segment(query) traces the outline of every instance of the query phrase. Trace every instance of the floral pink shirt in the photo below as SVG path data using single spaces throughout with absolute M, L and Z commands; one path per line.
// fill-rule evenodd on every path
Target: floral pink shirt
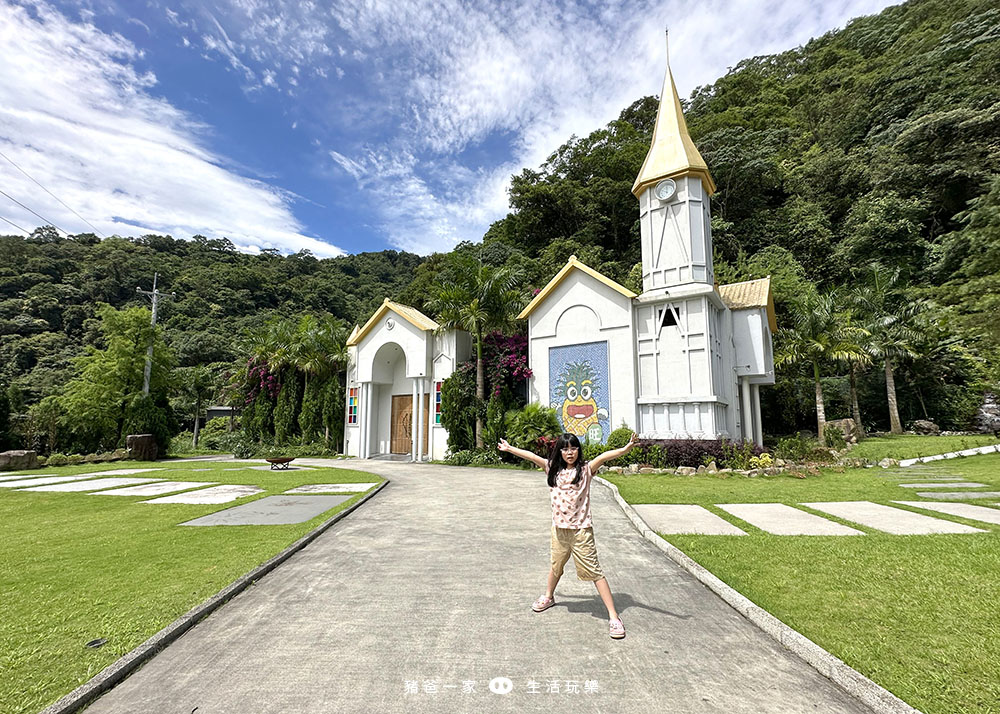
M 576 467 L 564 469 L 556 475 L 556 485 L 550 489 L 552 508 L 552 519 L 553 525 L 559 528 L 580 529 L 591 527 L 592 523 L 590 509 L 590 491 L 592 476 L 589 463 L 585 463 L 582 468 L 580 482 L 576 485 L 571 485 L 576 475 Z

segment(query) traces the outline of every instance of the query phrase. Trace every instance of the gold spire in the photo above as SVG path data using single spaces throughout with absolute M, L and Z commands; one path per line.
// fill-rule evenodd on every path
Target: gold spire
M 668 49 L 667 66 L 651 146 L 633 186 L 632 193 L 638 197 L 645 188 L 662 179 L 692 174 L 701 178 L 709 195 L 715 194 L 716 188 L 707 166 L 689 135 L 675 84 L 670 70 Z

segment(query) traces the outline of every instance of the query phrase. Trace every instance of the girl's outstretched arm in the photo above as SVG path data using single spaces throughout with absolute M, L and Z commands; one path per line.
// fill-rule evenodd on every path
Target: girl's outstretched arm
M 548 468 L 548 462 L 542 457 L 532 452 L 514 447 L 508 444 L 507 440 L 501 439 L 497 446 L 499 451 L 507 452 L 526 460 L 531 461 L 544 470 Z
M 634 433 L 627 445 L 619 449 L 605 452 L 600 454 L 590 462 L 592 472 L 596 474 L 597 470 L 606 462 L 616 459 L 626 454 L 638 444 L 638 436 Z

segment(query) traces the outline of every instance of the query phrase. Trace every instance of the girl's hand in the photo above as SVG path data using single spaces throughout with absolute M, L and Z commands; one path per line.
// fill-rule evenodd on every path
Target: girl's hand
M 633 433 L 629 442 L 626 446 L 626 451 L 630 450 L 635 447 L 638 443 L 639 439 L 637 434 Z
M 497 446 L 498 450 L 502 452 L 509 451 L 510 447 L 507 441 L 501 438 Z

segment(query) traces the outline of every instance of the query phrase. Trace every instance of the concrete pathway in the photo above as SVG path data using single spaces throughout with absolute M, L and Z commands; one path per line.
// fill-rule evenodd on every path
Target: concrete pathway
M 548 492 L 541 473 L 376 462 L 303 460 L 310 464 L 363 469 L 392 479 L 391 484 L 269 575 L 203 621 L 88 709 L 88 714 L 205 712 L 220 713 L 441 712 L 766 713 L 813 712 L 859 713 L 869 711 L 754 626 L 640 536 L 615 503 L 608 489 L 596 483 L 591 494 L 599 556 L 628 632 L 626 640 L 610 640 L 606 613 L 591 583 L 578 581 L 571 561 L 556 592 L 556 606 L 536 615 L 530 603 L 543 591 L 548 562 L 550 517 Z

